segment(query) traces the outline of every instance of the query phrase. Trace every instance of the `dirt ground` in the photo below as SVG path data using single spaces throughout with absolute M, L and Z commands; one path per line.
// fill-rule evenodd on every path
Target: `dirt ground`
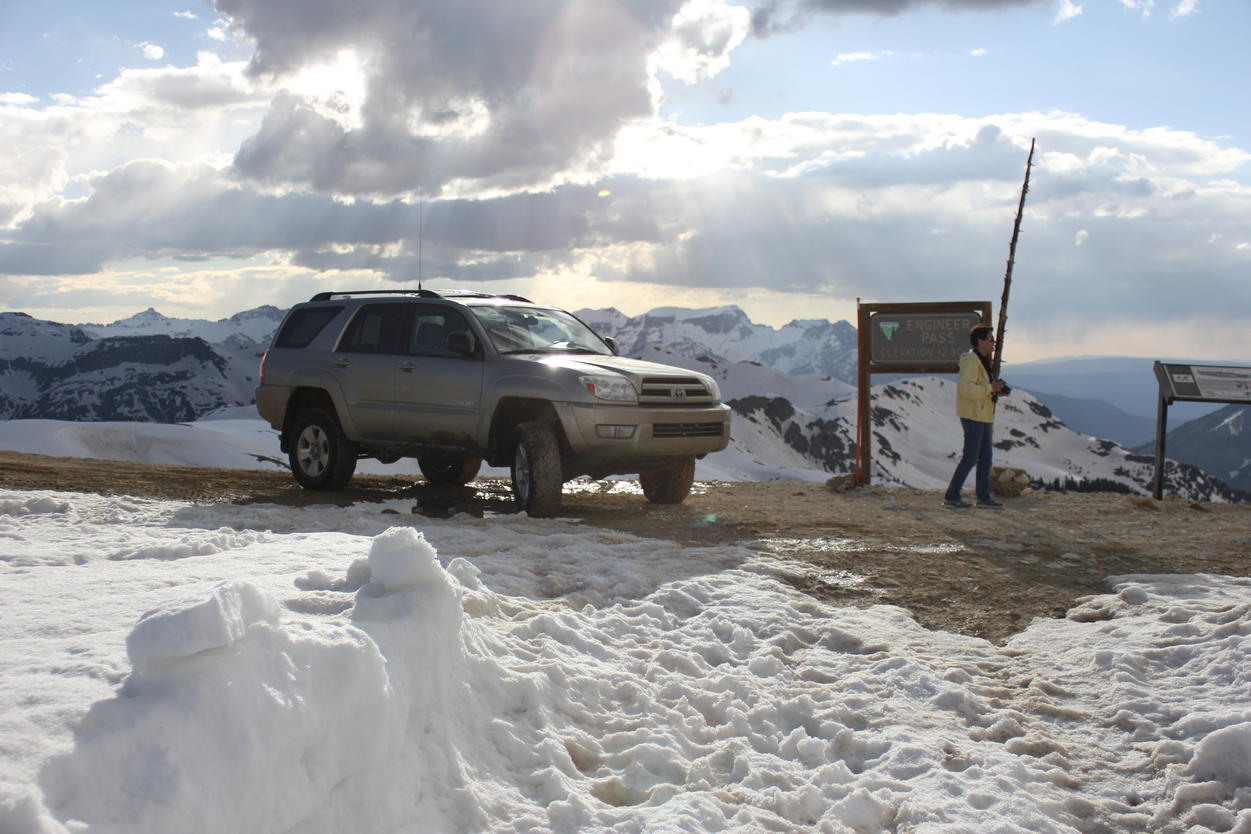
M 1158 502 L 1141 496 L 1039 492 L 1005 499 L 1003 512 L 945 509 L 938 491 L 876 487 L 834 493 L 821 484 L 701 482 L 683 505 L 650 505 L 631 482 L 581 482 L 567 484 L 561 515 L 591 525 L 680 542 L 695 547 L 736 544 L 786 560 L 785 575 L 797 589 L 823 600 L 850 605 L 893 604 L 908 609 L 923 626 L 1003 641 L 1039 617 L 1063 617 L 1078 598 L 1110 590 L 1104 578 L 1121 574 L 1200 573 L 1251 576 L 1251 506 L 1192 502 L 1171 498 Z M 441 517 L 457 512 L 509 512 L 512 506 L 506 481 L 482 478 L 463 488 L 434 487 L 413 478 L 357 476 L 346 491 L 325 494 L 300 490 L 288 473 L 170 466 L 49 457 L 0 451 L 0 488 L 78 491 L 203 502 L 272 503 L 303 506 L 413 498 L 414 512 Z

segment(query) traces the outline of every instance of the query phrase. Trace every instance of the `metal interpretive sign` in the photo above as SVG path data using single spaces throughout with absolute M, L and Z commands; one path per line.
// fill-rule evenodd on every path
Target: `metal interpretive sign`
M 1156 362 L 1154 368 L 1161 387 L 1161 394 L 1173 400 L 1226 402 L 1243 401 L 1251 402 L 1251 368 L 1244 367 L 1162 363 Z
M 1169 363 L 1156 361 L 1153 367 L 1159 386 L 1157 429 L 1155 444 L 1155 468 L 1154 499 L 1162 500 L 1165 484 L 1165 443 L 1167 427 L 1167 407 L 1176 401 L 1231 403 L 1251 402 L 1251 367 Z

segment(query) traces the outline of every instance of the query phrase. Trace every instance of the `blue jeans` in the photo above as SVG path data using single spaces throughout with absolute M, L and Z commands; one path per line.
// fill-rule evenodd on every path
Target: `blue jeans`
M 976 465 L 975 490 L 977 501 L 991 501 L 990 478 L 992 463 L 992 454 L 993 424 L 961 418 L 964 438 L 962 456 L 955 470 L 945 496 L 947 500 L 958 500 L 965 481 L 971 469 Z

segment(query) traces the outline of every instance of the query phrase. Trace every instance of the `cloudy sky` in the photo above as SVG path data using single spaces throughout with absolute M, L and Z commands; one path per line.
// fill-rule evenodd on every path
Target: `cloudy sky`
M 1179 356 L 1243 363 L 1251 357 L 1251 63 L 1243 40 L 1251 28 L 1251 4 L 1238 0 L 697 0 L 222 0 L 165 5 L 159 0 L 0 0 L 0 308 L 64 322 L 112 321 L 151 306 L 170 316 L 218 318 L 261 304 L 288 305 L 322 289 L 425 285 L 515 291 L 572 308 L 612 306 L 633 315 L 660 305 L 741 305 L 755 321 L 780 326 L 795 318 L 854 319 L 855 303 L 998 299 L 1030 140 L 1038 147 L 1014 276 L 1006 356 L 1011 361 L 1077 354 Z

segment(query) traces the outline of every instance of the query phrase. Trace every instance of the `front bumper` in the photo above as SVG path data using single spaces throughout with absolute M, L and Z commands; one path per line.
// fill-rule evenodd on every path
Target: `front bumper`
M 561 403 L 556 407 L 570 448 L 577 457 L 599 462 L 618 461 L 625 472 L 641 471 L 638 467 L 631 468 L 630 462 L 641 462 L 646 469 L 648 462 L 697 457 L 725 449 L 730 439 L 731 409 L 724 404 L 695 408 L 667 408 Z M 603 430 L 607 427 L 634 427 L 628 437 L 603 436 L 622 433 L 619 429 Z

